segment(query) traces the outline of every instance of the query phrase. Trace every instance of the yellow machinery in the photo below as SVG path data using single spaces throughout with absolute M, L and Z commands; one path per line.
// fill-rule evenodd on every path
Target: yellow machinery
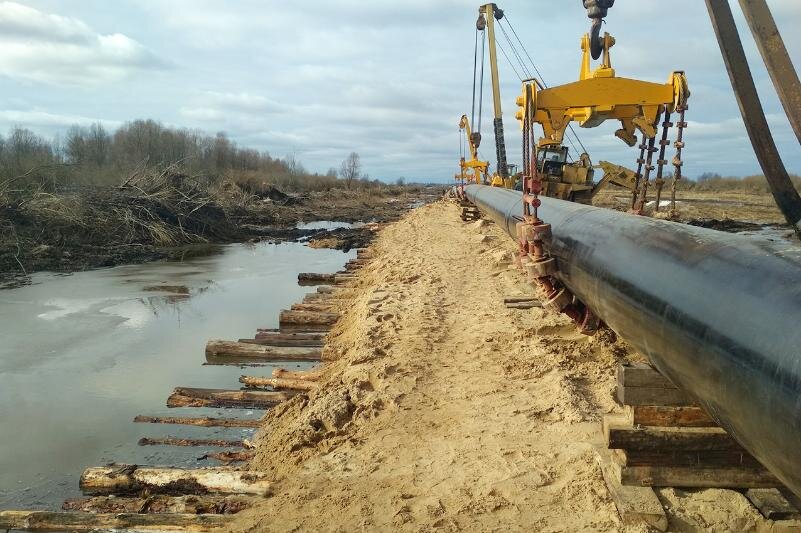
M 490 72 L 493 96 L 493 111 L 494 115 L 493 126 L 496 147 L 497 165 L 497 171 L 491 176 L 490 185 L 499 187 L 514 188 L 514 179 L 510 176 L 508 167 L 504 136 L 498 67 L 495 28 L 495 20 L 500 21 L 504 16 L 503 11 L 494 2 L 480 6 L 476 28 L 477 32 L 483 33 L 482 42 L 482 61 L 479 79 L 476 80 L 477 64 L 474 64 L 474 92 L 473 97 L 475 105 L 475 91 L 477 83 L 480 91 L 483 91 L 483 42 L 488 42 Z M 477 149 L 481 139 L 480 132 L 476 132 L 474 141 Z M 481 111 L 481 97 L 479 97 L 479 118 Z
M 467 115 L 462 115 L 459 124 L 460 131 L 464 132 L 468 146 L 471 159 L 467 161 L 463 155 L 460 159 L 460 174 L 456 174 L 456 178 L 463 181 L 481 184 L 487 183 L 487 178 L 489 163 L 478 159 L 478 145 L 473 141 L 477 138 L 471 130 L 469 121 Z M 480 136 L 477 137 L 480 141 Z
M 532 152 L 536 152 L 536 169 L 543 182 L 543 193 L 548 196 L 588 203 L 595 192 L 609 180 L 603 181 L 594 187 L 592 167 L 585 153 L 578 163 L 567 164 L 567 148 L 562 145 L 566 130 L 574 120 L 583 128 L 595 127 L 607 120 L 619 120 L 622 126 L 615 134 L 631 147 L 637 143 L 636 130 L 643 136 L 634 189 L 647 186 L 650 172 L 654 169 L 652 153 L 659 151 L 656 187 L 661 191 L 665 148 L 668 143 L 666 130 L 673 124 L 668 121 L 670 113 L 680 111 L 679 136 L 676 146 L 679 151 L 683 145 L 680 132 L 686 125 L 684 118 L 689 93 L 687 80 L 683 72 L 678 71 L 671 74 L 666 84 L 662 84 L 618 77 L 612 66 L 610 50 L 616 42 L 607 32 L 603 37 L 587 34 L 581 40 L 582 58 L 579 81 L 546 89 L 535 79 L 525 80 L 517 104 L 520 108 L 516 115 L 524 130 L 524 143 L 530 153 L 524 153 L 524 164 Z M 665 118 L 662 141 L 658 150 L 654 147 L 659 118 L 664 114 Z M 591 66 L 591 50 L 597 49 L 603 56 L 600 66 L 593 70 Z M 543 136 L 534 144 L 532 129 L 535 123 L 542 127 Z M 681 165 L 680 151 L 673 163 L 679 174 Z

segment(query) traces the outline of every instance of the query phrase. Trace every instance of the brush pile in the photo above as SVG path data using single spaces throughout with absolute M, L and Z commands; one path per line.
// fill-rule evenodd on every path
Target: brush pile
M 54 270 L 61 270 L 58 263 L 72 264 L 71 256 L 76 252 L 90 257 L 102 251 L 97 261 L 87 259 L 87 267 L 124 262 L 126 255 L 135 260 L 137 255 L 157 255 L 157 249 L 195 243 L 228 241 L 236 237 L 236 229 L 231 223 L 225 209 L 199 180 L 176 172 L 173 166 L 136 172 L 117 188 L 85 188 L 53 193 L 41 188 L 15 190 L 11 182 L 0 183 L 0 272 L 26 274 L 25 264 L 32 258 Z

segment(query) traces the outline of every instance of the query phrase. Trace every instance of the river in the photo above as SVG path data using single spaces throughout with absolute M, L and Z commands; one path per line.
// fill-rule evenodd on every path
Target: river
M 222 245 L 218 253 L 179 262 L 157 262 L 61 275 L 46 273 L 34 275 L 31 285 L 0 292 L 0 509 L 58 509 L 65 498 L 79 496 L 78 479 L 84 468 L 113 462 L 175 466 L 209 466 L 217 463 L 197 458 L 205 452 L 221 450 L 137 445 L 139 437 L 176 436 L 195 438 L 248 438 L 252 430 L 133 424 L 135 415 L 257 417 L 260 411 L 193 409 L 166 409 L 165 402 L 174 386 L 238 389 L 242 368 L 203 365 L 205 343 L 209 338 L 234 339 L 253 336 L 257 327 L 276 327 L 279 311 L 301 300 L 309 289 L 296 285 L 299 271 L 334 272 L 356 253 L 311 249 L 299 243 Z M 249 375 L 270 375 L 273 366 L 246 369 Z M 285 368 L 299 368 L 304 365 L 284 364 Z

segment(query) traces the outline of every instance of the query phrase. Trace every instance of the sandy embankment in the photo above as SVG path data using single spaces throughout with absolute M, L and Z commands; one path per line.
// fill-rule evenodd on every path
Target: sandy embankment
M 362 270 L 343 307 L 344 316 L 330 337 L 326 378 L 322 387 L 307 399 L 298 397 L 267 414 L 253 468 L 272 473 L 276 481 L 274 494 L 261 505 L 238 516 L 235 526 L 238 531 L 466 530 L 471 531 L 617 531 L 622 527 L 594 459 L 592 444 L 601 442 L 600 416 L 618 409 L 613 399 L 615 367 L 629 355 L 623 344 L 613 342 L 609 333 L 584 338 L 563 318 L 538 309 L 527 311 L 505 309 L 502 297 L 531 292 L 507 260 L 515 245 L 493 225 L 462 224 L 455 205 L 442 202 L 418 209 L 383 230 L 373 247 L 375 260 Z M 690 497 L 669 489 L 661 494 L 664 501 L 676 500 L 672 525 L 686 531 L 704 525 L 720 531 L 750 529 L 759 519 L 741 495 L 728 491 L 703 491 Z M 704 509 L 705 520 L 697 517 L 697 509 Z

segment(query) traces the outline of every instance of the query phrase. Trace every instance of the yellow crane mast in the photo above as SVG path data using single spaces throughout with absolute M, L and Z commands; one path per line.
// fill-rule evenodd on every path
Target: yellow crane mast
M 455 177 L 463 181 L 472 182 L 479 184 L 487 183 L 488 179 L 488 171 L 489 163 L 478 159 L 478 147 L 474 141 L 475 139 L 467 115 L 462 115 L 459 124 L 460 131 L 463 131 L 467 141 L 471 159 L 467 161 L 463 155 L 460 159 L 460 173 Z

